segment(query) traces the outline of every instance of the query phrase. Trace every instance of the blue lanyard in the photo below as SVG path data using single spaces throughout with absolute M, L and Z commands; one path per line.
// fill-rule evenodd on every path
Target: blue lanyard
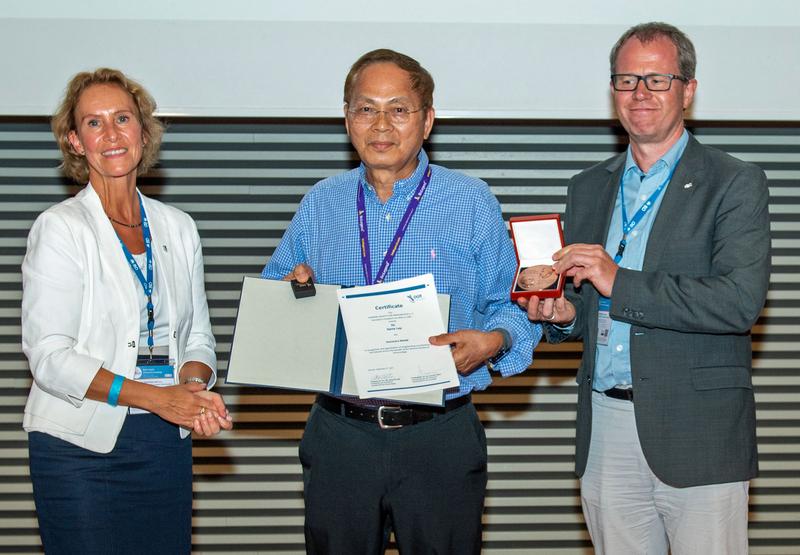
M 123 242 L 118 236 L 122 249 L 135 275 L 142 286 L 147 299 L 147 310 L 148 318 L 147 323 L 148 335 L 147 342 L 151 359 L 154 346 L 154 306 L 152 300 L 152 295 L 154 286 L 153 273 L 153 259 L 151 243 L 151 236 L 149 228 L 149 223 L 143 205 L 141 195 L 139 195 L 139 202 L 142 221 L 142 229 L 146 258 L 146 268 L 147 274 L 146 279 L 141 269 L 132 254 Z
M 680 157 L 675 163 L 666 178 L 640 207 L 634 214 L 632 219 L 628 220 L 625 204 L 624 193 L 624 181 L 625 171 L 623 171 L 620 180 L 619 191 L 622 220 L 622 229 L 623 235 L 620 241 L 616 255 L 614 257 L 614 263 L 618 265 L 622 259 L 625 248 L 627 244 L 627 237 L 640 222 L 652 207 L 664 189 L 671 180 L 680 160 Z M 609 298 L 601 296 L 599 300 L 600 312 L 610 312 L 611 302 Z
M 625 170 L 620 177 L 619 191 L 622 220 L 622 230 L 623 234 L 614 259 L 615 264 L 619 264 L 623 256 L 624 251 L 627 244 L 627 237 L 645 216 L 656 201 L 664 189 L 671 180 L 680 160 L 680 157 L 675 163 L 666 178 L 640 207 L 634 214 L 632 218 L 628 220 L 625 204 L 624 191 L 624 182 Z
M 372 275 L 365 202 L 362 182 L 359 180 L 357 199 L 357 210 L 361 248 L 362 268 L 366 285 L 378 284 L 383 282 L 411 220 L 429 183 L 432 171 L 428 164 L 403 217 L 380 267 L 374 281 L 372 279 Z

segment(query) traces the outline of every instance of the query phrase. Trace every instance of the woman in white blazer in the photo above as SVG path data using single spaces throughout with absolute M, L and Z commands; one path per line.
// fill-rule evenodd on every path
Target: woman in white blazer
M 24 427 L 29 433 L 30 467 L 41 537 L 46 553 L 188 553 L 191 549 L 192 461 L 190 431 L 208 436 L 233 426 L 222 397 L 207 390 L 215 383 L 216 361 L 204 285 L 201 245 L 196 227 L 189 215 L 138 193 L 136 178 L 156 162 L 164 128 L 154 116 L 155 102 L 140 85 L 116 70 L 100 69 L 75 75 L 51 124 L 64 158 L 63 169 L 68 176 L 87 185 L 77 195 L 41 213 L 31 229 L 23 265 L 22 342 L 34 379 L 24 414 Z

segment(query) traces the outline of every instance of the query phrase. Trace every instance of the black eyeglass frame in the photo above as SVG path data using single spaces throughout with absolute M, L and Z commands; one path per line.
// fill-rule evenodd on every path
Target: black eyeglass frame
M 618 92 L 629 92 L 634 91 L 638 88 L 639 82 L 643 80 L 648 91 L 655 92 L 665 92 L 671 90 L 672 81 L 677 79 L 687 84 L 690 80 L 680 75 L 672 74 L 659 74 L 655 73 L 644 75 L 619 73 L 621 74 L 611 74 L 610 79 L 614 90 Z M 620 76 L 631 77 L 636 77 L 636 82 L 632 88 L 626 88 L 622 89 L 618 87 L 615 78 Z M 655 77 L 668 78 L 668 84 L 666 89 L 655 89 L 650 86 L 649 80 Z

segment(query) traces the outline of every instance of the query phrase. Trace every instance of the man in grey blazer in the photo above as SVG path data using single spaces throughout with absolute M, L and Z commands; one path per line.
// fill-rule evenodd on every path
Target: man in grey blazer
M 684 111 L 690 106 L 697 86 L 695 52 L 690 40 L 679 29 L 660 22 L 634 26 L 621 37 L 611 52 L 611 94 L 620 121 L 630 137 L 628 151 L 587 169 L 569 182 L 565 221 L 566 247 L 554 255 L 554 269 L 574 279 L 559 300 L 531 298 L 527 305 L 530 320 L 544 321 L 549 342 L 578 338 L 584 341 L 584 354 L 578 375 L 576 470 L 581 479 L 581 505 L 597 553 L 731 554 L 747 552 L 747 481 L 757 474 L 754 395 L 752 390 L 750 329 L 764 305 L 769 279 L 768 190 L 764 173 L 757 167 L 697 142 L 684 128 Z

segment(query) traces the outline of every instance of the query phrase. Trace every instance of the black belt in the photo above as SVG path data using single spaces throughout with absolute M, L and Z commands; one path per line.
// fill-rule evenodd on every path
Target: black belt
M 382 429 L 392 429 L 412 425 L 430 420 L 436 416 L 441 415 L 465 405 L 471 402 L 471 395 L 465 395 L 445 402 L 443 407 L 407 404 L 403 405 L 389 405 L 376 407 L 362 406 L 329 396 L 321 394 L 317 396 L 316 403 L 330 412 L 354 419 L 378 424 Z
M 607 396 L 611 398 L 633 402 L 633 388 L 619 388 L 615 387 L 610 389 L 603 391 L 594 390 Z

